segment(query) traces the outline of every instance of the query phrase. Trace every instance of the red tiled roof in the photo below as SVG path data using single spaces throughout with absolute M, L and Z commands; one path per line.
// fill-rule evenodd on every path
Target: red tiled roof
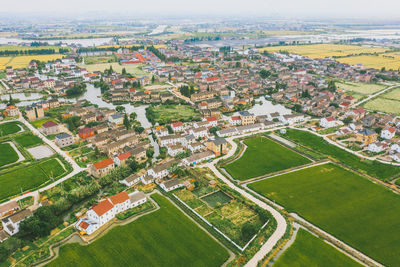
M 88 228 L 89 224 L 87 222 L 83 221 L 79 224 L 79 228 L 80 226 L 81 228 L 86 230 Z
M 217 118 L 215 117 L 207 117 L 206 119 L 208 122 L 213 121 L 217 121 Z
M 112 196 L 109 198 L 112 204 L 116 205 L 117 204 L 122 203 L 129 199 L 129 195 L 124 191 L 122 192 Z
M 329 121 L 335 121 L 335 118 L 333 117 L 327 117 L 326 120 Z
M 80 128 L 79 133 L 83 134 L 86 133 L 94 132 L 95 131 L 91 128 L 86 127 L 81 129 Z
M 96 205 L 92 207 L 92 209 L 99 217 L 101 216 L 110 210 L 114 207 L 112 203 L 108 200 L 104 200 L 102 201 Z
M 45 123 L 42 125 L 42 127 L 47 128 L 53 127 L 58 125 L 58 124 L 52 121 L 49 121 Z
M 120 160 L 124 160 L 130 157 L 132 155 L 128 152 L 121 154 L 118 156 L 119 161 Z
M 389 129 L 385 129 L 392 133 L 394 133 L 396 131 L 395 128 L 391 127 L 387 128 Z
M 172 123 L 172 127 L 178 127 L 183 126 L 183 123 L 181 122 L 174 122 L 176 123 Z
M 110 165 L 114 163 L 115 162 L 111 159 L 109 158 L 104 160 L 103 160 L 94 164 L 93 166 L 98 170 L 99 169 L 101 169 Z
M 234 116 L 230 118 L 233 120 L 241 120 L 240 116 Z

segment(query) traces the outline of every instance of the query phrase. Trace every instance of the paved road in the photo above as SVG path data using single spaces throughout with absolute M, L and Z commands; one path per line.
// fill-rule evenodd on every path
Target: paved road
M 195 105 L 195 103 L 191 101 L 188 97 L 184 96 L 178 92 L 172 89 L 168 89 L 168 91 L 175 95 L 177 97 L 191 104 L 191 105 Z M 178 89 L 176 85 L 175 85 L 170 82 L 166 82 L 170 85 L 177 89 Z
M 400 86 L 400 84 L 394 84 L 396 85 L 389 84 L 392 85 L 383 90 L 371 95 L 368 97 L 358 102 L 353 104 L 352 106 L 351 104 L 351 107 L 355 107 L 360 105 L 386 92 L 389 90 L 390 90 L 396 87 Z M 389 85 L 388 83 L 387 85 Z

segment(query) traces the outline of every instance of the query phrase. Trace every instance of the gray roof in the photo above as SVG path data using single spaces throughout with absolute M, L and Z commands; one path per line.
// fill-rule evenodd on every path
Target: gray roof
M 169 180 L 163 183 L 166 188 L 168 189 L 180 184 L 180 181 L 177 179 L 173 179 Z
M 64 133 L 62 133 L 58 135 L 55 137 L 58 139 L 64 139 L 72 137 L 70 134 Z
M 16 223 L 19 222 L 32 215 L 32 213 L 31 211 L 27 209 L 23 209 L 23 210 L 17 212 L 7 217 L 2 219 L 3 223 L 3 224 L 7 224 L 10 220 L 12 223 Z
M 130 201 L 132 202 L 136 202 L 146 198 L 146 195 L 142 192 L 138 191 L 140 192 L 132 193 L 134 194 L 130 195 Z
M 208 140 L 212 142 L 217 146 L 219 146 L 223 144 L 227 143 L 226 139 L 222 138 L 217 138 L 214 140 Z

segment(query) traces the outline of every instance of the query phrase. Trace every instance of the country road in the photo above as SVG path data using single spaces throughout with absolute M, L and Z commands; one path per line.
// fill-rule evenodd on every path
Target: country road
M 380 91 L 374 94 L 373 94 L 366 98 L 356 103 L 355 103 L 349 107 L 355 107 L 360 105 L 380 95 L 396 87 L 400 86 L 400 84 L 395 84 L 393 85 L 392 85 L 383 90 Z

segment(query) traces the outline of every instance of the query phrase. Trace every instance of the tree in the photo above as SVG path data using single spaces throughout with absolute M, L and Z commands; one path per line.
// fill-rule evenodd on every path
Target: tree
M 134 112 L 133 111 L 130 115 L 130 119 L 135 120 L 137 118 L 137 114 Z
M 241 237 L 242 241 L 246 242 L 247 241 L 251 238 L 257 233 L 257 229 L 255 225 L 249 222 L 248 222 L 244 224 L 241 230 Z
M 346 124 L 348 124 L 352 122 L 353 120 L 352 116 L 350 116 L 346 117 L 344 120 L 343 118 L 343 123 Z
M 137 161 L 133 159 L 134 160 L 129 160 L 127 164 L 129 166 L 132 171 L 132 172 L 136 172 L 139 168 L 139 165 Z
M 268 78 L 271 74 L 271 72 L 266 70 L 267 69 L 261 69 L 259 72 L 260 77 L 263 79 Z
M 214 136 L 218 136 L 217 131 L 220 129 L 217 127 L 213 127 L 211 128 L 210 128 L 209 132 L 213 134 Z
M 151 147 L 146 150 L 146 155 L 148 158 L 152 158 L 154 154 L 154 148 Z
M 125 107 L 119 105 L 119 106 L 116 107 L 116 111 L 119 112 L 124 112 L 125 111 Z
M 299 104 L 295 104 L 294 106 L 294 110 L 299 113 L 303 111 L 302 108 L 303 107 Z
M 143 127 L 139 126 L 135 126 L 134 129 L 134 131 L 140 134 L 143 133 L 144 129 Z
M 328 82 L 328 88 L 327 86 L 328 91 L 332 92 L 336 92 L 337 88 L 335 83 L 336 82 L 332 80 Z
M 127 73 L 125 68 L 123 68 L 122 71 L 122 75 L 126 75 Z
M 131 123 L 126 113 L 125 112 L 124 117 L 123 123 L 127 130 L 131 128 Z
M 155 81 L 155 76 L 153 74 L 151 81 L 151 83 L 154 83 Z
M 378 127 L 373 130 L 378 134 L 380 134 L 382 130 L 382 127 Z

